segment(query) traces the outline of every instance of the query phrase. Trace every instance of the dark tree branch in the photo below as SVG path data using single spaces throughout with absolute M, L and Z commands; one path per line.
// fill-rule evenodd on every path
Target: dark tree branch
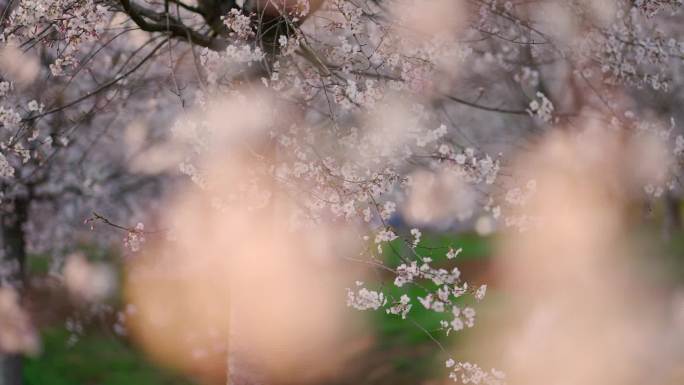
M 219 50 L 224 49 L 227 45 L 227 41 L 209 35 L 203 34 L 187 26 L 180 20 L 170 15 L 165 15 L 137 5 L 129 0 L 119 0 L 122 6 L 124 11 L 143 31 L 152 32 L 164 32 L 169 33 L 172 37 L 182 39 L 194 44 L 214 50 Z M 197 12 L 205 16 L 205 12 L 197 9 Z

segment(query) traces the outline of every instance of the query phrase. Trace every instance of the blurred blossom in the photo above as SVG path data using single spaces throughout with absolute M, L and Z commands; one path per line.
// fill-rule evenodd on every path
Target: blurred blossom
M 3 73 L 10 79 L 14 80 L 16 84 L 22 87 L 27 86 L 32 83 L 39 73 L 40 68 L 38 59 L 30 53 L 24 53 L 18 48 L 10 44 L 0 47 L 0 67 Z
M 672 176 L 668 174 L 671 171 L 669 166 L 674 160 L 672 154 L 667 148 L 671 145 L 669 136 L 663 136 L 662 133 L 667 131 L 658 128 L 643 130 L 637 134 L 629 137 L 625 144 L 628 147 L 626 152 L 624 169 L 632 175 L 630 179 L 626 181 L 629 189 L 633 192 L 641 189 L 641 187 L 649 184 L 659 186 L 665 185 Z
M 580 27 L 576 24 L 578 20 L 574 18 L 570 17 L 572 10 L 562 3 L 558 2 L 545 2 L 534 8 L 533 13 L 538 21 L 544 29 L 557 39 L 566 43 L 571 43 L 577 36 Z
M 9 287 L 0 287 L 0 353 L 12 353 L 37 354 L 40 349 L 40 343 L 38 335 L 31 322 L 28 315 L 19 303 L 19 297 L 16 291 Z
M 405 27 L 400 30 L 400 33 L 404 33 L 411 37 L 415 38 L 418 33 L 418 38 L 426 41 L 440 35 L 449 35 L 453 36 L 463 26 L 466 15 L 465 2 L 461 0 L 434 0 L 428 1 L 404 0 L 391 3 L 394 8 L 395 16 L 400 23 Z
M 560 42 L 567 44 L 574 44 L 585 38 L 587 33 L 587 25 L 582 23 L 591 23 L 601 27 L 609 27 L 616 14 L 616 6 L 615 2 L 608 0 L 579 0 L 581 1 L 571 3 L 565 2 L 544 2 L 537 4 L 530 10 L 536 23 L 538 23 L 540 29 Z M 586 19 L 575 17 L 577 11 L 586 16 Z
M 138 310 L 126 319 L 131 335 L 157 361 L 183 371 L 205 382 L 218 383 L 225 381 L 226 370 L 233 381 L 254 381 L 270 383 L 306 383 L 323 379 L 335 374 L 350 355 L 363 347 L 350 338 L 357 324 L 349 315 L 344 303 L 344 288 L 359 272 L 342 265 L 343 257 L 358 255 L 360 238 L 352 225 L 326 222 L 312 226 L 296 219 L 302 214 L 289 196 L 278 188 L 271 176 L 263 172 L 265 158 L 273 156 L 263 149 L 267 144 L 253 138 L 271 121 L 249 99 L 218 102 L 205 113 L 202 120 L 211 131 L 206 142 L 194 135 L 191 121 L 184 124 L 184 137 L 197 139 L 209 148 L 197 162 L 201 167 L 203 184 L 198 188 L 190 186 L 181 192 L 168 204 L 161 226 L 173 230 L 173 240 L 148 239 L 146 245 L 126 268 L 125 299 Z
M 123 137 L 125 145 L 124 148 L 130 156 L 129 167 L 132 172 L 149 174 L 153 175 L 176 168 L 178 164 L 182 161 L 182 154 L 177 143 L 170 141 L 159 141 L 151 143 L 148 137 L 149 128 L 143 123 L 139 121 L 135 121 L 127 126 Z
M 495 231 L 496 227 L 495 221 L 492 217 L 487 215 L 482 216 L 478 217 L 475 223 L 475 230 L 479 236 L 486 236 L 490 235 Z
M 445 170 L 437 172 L 418 171 L 411 175 L 411 186 L 407 201 L 404 207 L 404 212 L 411 223 L 440 227 L 449 226 L 452 222 L 467 220 L 472 216 L 476 201 L 476 196 L 471 186 L 464 182 L 457 174 L 450 171 Z
M 103 301 L 110 297 L 113 293 L 116 287 L 116 281 L 114 272 L 110 266 L 106 264 L 98 262 L 91 262 L 81 253 L 75 253 L 68 256 L 66 260 L 63 273 L 66 286 L 71 294 L 79 299 L 91 302 Z
M 642 141 L 626 147 L 619 133 L 592 126 L 577 137 L 562 133 L 551 134 L 535 151 L 518 162 L 518 170 L 527 175 L 535 175 L 536 191 L 520 210 L 525 215 L 536 218 L 536 224 L 523 232 L 512 230 L 506 235 L 498 262 L 505 289 L 510 290 L 513 312 L 507 318 L 507 325 L 500 331 L 502 351 L 490 352 L 491 356 L 502 360 L 510 384 L 637 384 L 652 376 L 651 370 L 657 367 L 657 383 L 666 383 L 676 368 L 671 357 L 684 358 L 681 350 L 663 346 L 662 339 L 681 338 L 681 330 L 662 328 L 663 322 L 657 309 L 663 302 L 656 294 L 647 274 L 640 272 L 635 264 L 634 244 L 628 235 L 628 208 L 635 191 L 629 187 L 641 176 L 631 165 L 658 162 L 658 158 L 652 160 L 653 143 Z
M 430 1 L 410 0 L 401 0 L 387 3 L 389 10 L 392 14 L 391 20 L 398 26 L 394 31 L 395 47 L 380 41 L 389 48 L 402 52 L 407 58 L 402 65 L 401 76 L 405 88 L 414 92 L 413 97 L 417 99 L 438 97 L 442 92 L 450 92 L 459 73 L 460 66 L 472 52 L 472 48 L 459 42 L 473 7 L 461 0 L 434 0 Z M 387 62 L 391 63 L 394 57 L 390 56 Z
M 608 24 L 613 21 L 616 11 L 616 2 L 609 0 L 581 0 L 580 3 L 586 13 L 592 17 L 595 22 L 600 25 L 605 27 Z M 658 3 L 663 1 L 657 0 L 652 3 Z M 643 0 L 641 3 L 645 3 Z
M 427 134 L 427 131 L 437 130 L 421 126 L 421 119 L 425 117 L 424 110 L 418 105 L 412 105 L 397 99 L 389 99 L 387 104 L 380 105 L 370 113 L 364 115 L 363 128 L 365 135 L 359 149 L 350 148 L 342 155 L 348 157 L 364 166 L 377 170 L 385 165 L 377 161 L 379 157 L 386 159 L 401 159 L 410 154 L 408 149 L 415 147 L 423 147 L 437 139 L 441 136 L 436 132 L 432 135 Z

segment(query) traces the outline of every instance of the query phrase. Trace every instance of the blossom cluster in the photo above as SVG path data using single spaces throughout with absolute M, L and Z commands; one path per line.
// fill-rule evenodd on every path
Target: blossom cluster
M 468 362 L 461 362 L 457 363 L 452 359 L 446 360 L 446 367 L 452 370 L 449 376 L 452 379 L 456 382 L 464 384 L 472 384 L 477 385 L 481 384 L 486 385 L 502 385 L 506 383 L 506 378 L 504 373 L 496 369 L 492 369 L 488 372 L 484 370 L 476 364 Z

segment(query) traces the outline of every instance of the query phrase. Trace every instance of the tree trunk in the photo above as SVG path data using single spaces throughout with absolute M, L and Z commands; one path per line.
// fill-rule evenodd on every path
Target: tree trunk
M 7 207 L 10 214 L 4 214 L 0 217 L 1 239 L 0 262 L 4 265 L 14 266 L 9 276 L 2 278 L 3 283 L 8 282 L 18 288 L 20 293 L 23 289 L 23 285 L 25 276 L 25 264 L 26 256 L 24 226 L 28 213 L 28 204 L 27 200 L 19 198 L 11 202 L 4 203 Z M 0 385 L 22 385 L 22 363 L 23 357 L 19 354 L 4 354 L 0 351 Z
M 13 354 L 0 354 L 0 385 L 18 385 L 22 384 L 22 362 L 23 358 L 21 355 Z
M 682 222 L 680 207 L 680 199 L 671 192 L 669 191 L 665 194 L 664 203 L 664 213 L 663 236 L 666 240 L 671 240 L 673 236 L 681 230 Z

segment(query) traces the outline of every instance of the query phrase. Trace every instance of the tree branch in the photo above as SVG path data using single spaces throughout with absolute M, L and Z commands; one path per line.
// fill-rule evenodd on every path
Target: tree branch
M 194 44 L 214 50 L 219 50 L 224 49 L 228 43 L 224 40 L 200 33 L 185 25 L 178 19 L 169 15 L 165 15 L 137 5 L 129 0 L 119 0 L 122 6 L 124 11 L 143 31 L 152 32 L 165 32 L 170 33 L 172 37 L 182 39 Z M 157 23 L 148 21 L 147 19 L 161 21 Z M 198 8 L 197 13 L 203 14 Z

